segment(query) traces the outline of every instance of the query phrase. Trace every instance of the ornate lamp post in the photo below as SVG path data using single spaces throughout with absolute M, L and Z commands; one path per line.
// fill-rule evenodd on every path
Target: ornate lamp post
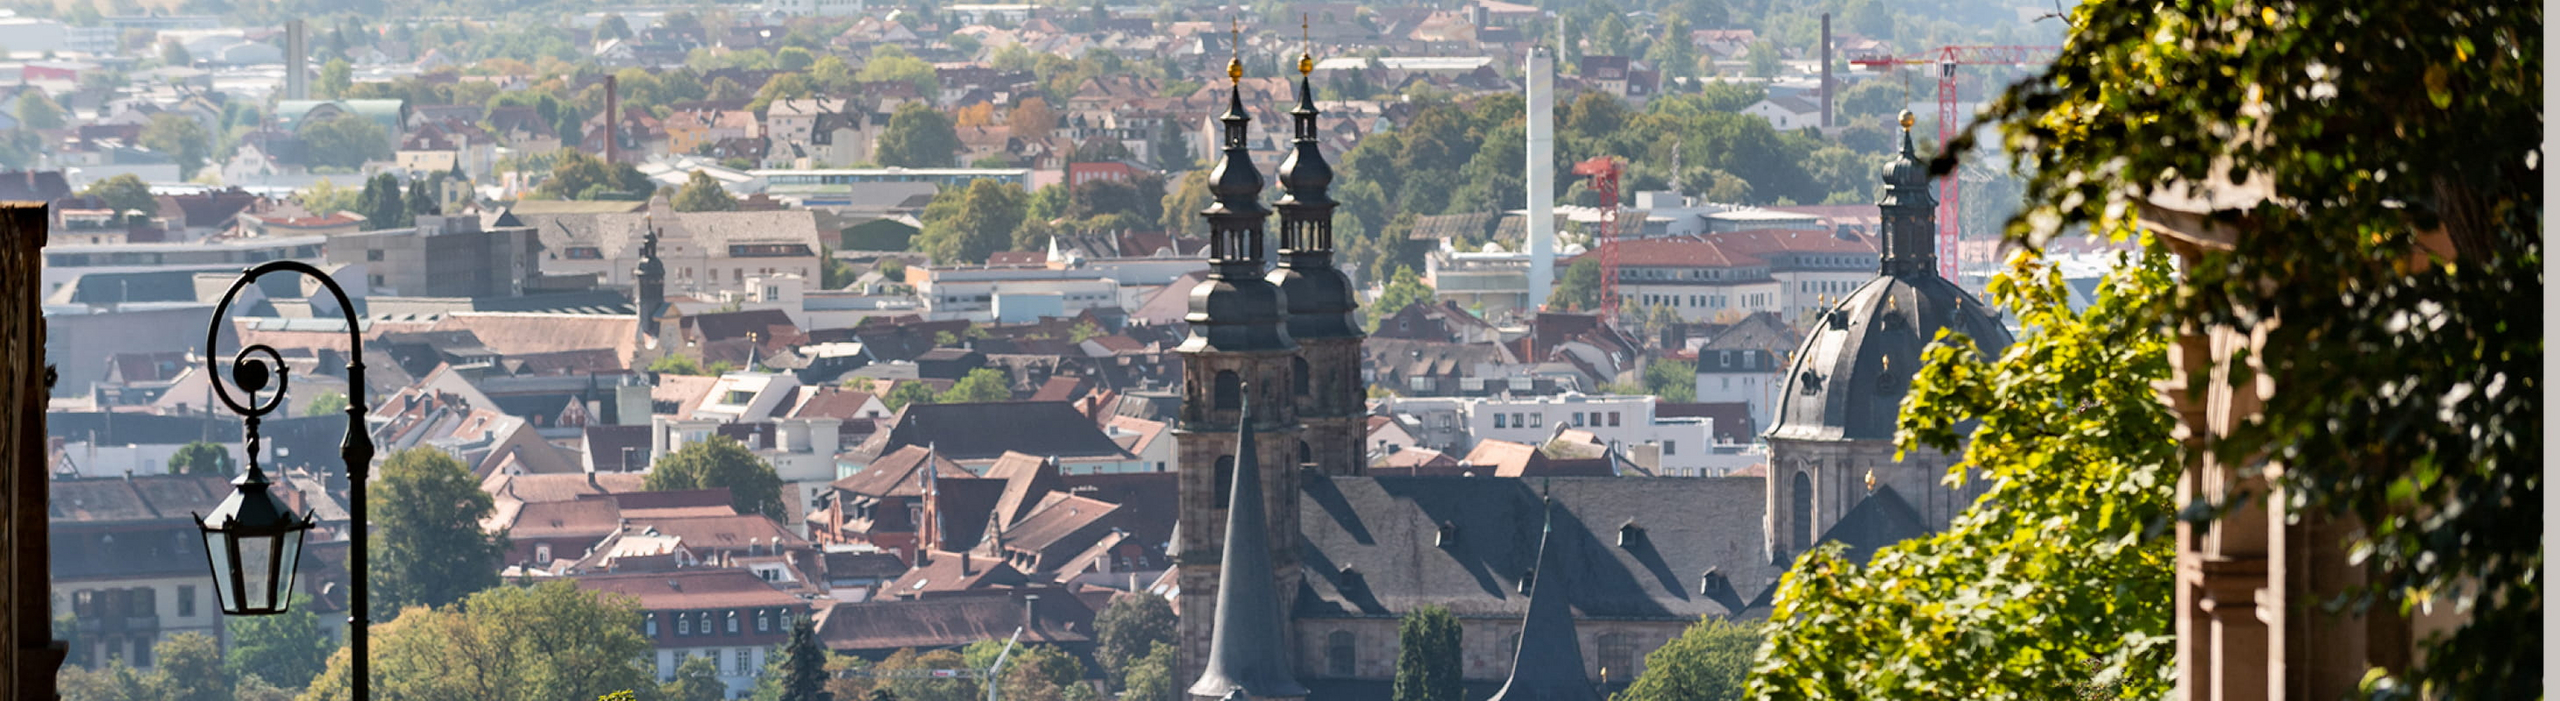
M 365 488 L 374 449 L 367 432 L 362 340 L 351 302 L 338 283 L 316 268 L 297 261 L 279 260 L 249 268 L 223 295 L 207 328 L 206 361 L 209 382 L 226 408 L 244 417 L 249 466 L 234 482 L 237 490 L 200 522 L 222 611 L 227 615 L 269 615 L 288 611 L 302 538 L 314 523 L 308 515 L 296 519 L 269 490 L 270 484 L 258 465 L 261 418 L 282 406 L 288 384 L 287 369 L 278 351 L 264 344 L 247 345 L 234 355 L 231 379 L 246 395 L 245 405 L 224 383 L 212 355 L 230 304 L 244 288 L 268 273 L 285 272 L 313 278 L 333 296 L 346 322 L 349 336 L 347 426 L 340 448 L 350 486 L 348 568 L 350 573 L 348 634 L 351 651 L 350 685 L 353 699 L 369 697 L 369 621 L 365 557 L 367 541 Z M 272 380 L 273 395 L 260 397 Z

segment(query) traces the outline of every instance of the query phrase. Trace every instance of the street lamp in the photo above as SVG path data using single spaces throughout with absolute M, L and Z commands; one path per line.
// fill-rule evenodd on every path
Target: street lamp
M 261 418 L 282 406 L 288 384 L 288 371 L 279 352 L 264 344 L 249 344 L 233 356 L 230 381 L 246 394 L 245 404 L 227 388 L 214 361 L 214 349 L 232 301 L 249 285 L 268 273 L 284 272 L 312 278 L 335 299 L 349 334 L 347 426 L 340 448 L 350 486 L 348 531 L 350 686 L 354 700 L 369 697 L 369 626 L 366 556 L 367 541 L 365 488 L 374 449 L 367 432 L 362 340 L 351 301 L 340 286 L 321 270 L 300 261 L 278 260 L 251 267 L 225 292 L 208 323 L 205 350 L 207 377 L 218 398 L 231 411 L 244 417 L 249 466 L 234 482 L 235 491 L 211 513 L 198 519 L 222 611 L 227 615 L 270 615 L 288 610 L 301 542 L 314 521 L 308 513 L 297 519 L 270 489 L 271 485 L 258 465 Z M 273 395 L 260 397 L 272 380 Z

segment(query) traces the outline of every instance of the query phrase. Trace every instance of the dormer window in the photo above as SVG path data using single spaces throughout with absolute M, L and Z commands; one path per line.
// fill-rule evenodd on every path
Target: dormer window
M 1452 521 L 1444 521 L 1438 524 L 1435 540 L 1435 547 L 1454 547 L 1458 534 L 1457 525 Z
M 1618 527 L 1618 546 L 1623 548 L 1632 547 L 1642 541 L 1645 536 L 1645 530 L 1633 520 L 1629 519 Z

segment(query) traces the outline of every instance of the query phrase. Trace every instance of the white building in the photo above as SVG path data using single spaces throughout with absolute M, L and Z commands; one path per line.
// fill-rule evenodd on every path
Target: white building
M 1700 350 L 1695 377 L 1696 401 L 1700 403 L 1741 403 L 1747 405 L 1754 426 L 1767 427 L 1775 419 L 1773 412 L 1783 385 L 1784 364 L 1782 359 L 1764 350 L 1744 349 L 1740 350 Z
M 1727 323 L 1755 312 L 1775 312 L 1790 323 L 1803 324 L 1834 300 L 1874 277 L 1878 259 L 1875 244 L 1867 238 L 1842 236 L 1820 230 L 1760 229 L 1619 242 L 1617 290 L 1623 308 L 1666 307 L 1690 322 Z
M 773 467 L 785 484 L 786 527 L 807 538 L 803 515 L 819 493 L 838 477 L 835 456 L 841 448 L 841 419 L 830 417 L 772 418 L 789 413 L 804 392 L 796 378 L 788 374 L 737 372 L 721 376 L 696 405 L 679 414 L 652 416 L 650 441 L 651 464 L 690 443 L 706 440 L 715 434 L 732 437 Z M 869 407 L 884 413 L 885 408 Z
M 1786 95 L 1767 98 L 1745 108 L 1742 113 L 1768 120 L 1775 129 L 1783 131 L 1819 126 L 1821 118 L 1820 105 L 1815 99 L 1802 96 Z
M 1542 446 L 1564 429 L 1587 431 L 1604 444 L 1614 445 L 1631 454 L 1644 447 L 1659 451 L 1661 472 L 1667 475 L 1711 474 L 1734 467 L 1732 459 L 1718 459 L 1719 452 L 1736 453 L 1744 446 L 1716 444 L 1711 420 L 1700 417 L 1658 417 L 1655 411 L 1660 398 L 1649 395 L 1591 395 L 1568 393 L 1559 396 L 1470 398 L 1387 398 L 1382 409 L 1416 427 L 1416 441 L 1445 453 L 1462 454 L 1481 441 L 1496 440 Z
M 758 8 L 766 13 L 794 17 L 832 17 L 855 16 L 868 12 L 869 6 L 868 0 L 764 0 Z
M 980 322 L 1025 323 L 1044 317 L 1071 317 L 1089 309 L 1122 306 L 1120 283 L 1094 271 L 1035 268 L 929 268 L 909 267 L 909 279 L 923 303 L 929 320 L 967 319 Z

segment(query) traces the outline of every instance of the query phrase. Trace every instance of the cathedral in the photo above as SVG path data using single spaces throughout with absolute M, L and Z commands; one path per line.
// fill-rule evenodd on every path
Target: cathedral
M 1333 259 L 1331 169 L 1318 149 L 1312 56 L 1300 56 L 1291 150 L 1276 172 L 1281 197 L 1264 207 L 1265 182 L 1247 152 L 1250 123 L 1241 98 L 1242 62 L 1229 62 L 1230 104 L 1221 118 L 1222 156 L 1210 174 L 1210 274 L 1189 294 L 1181 408 L 1177 420 L 1179 515 L 1172 571 L 1159 583 L 1179 612 L 1179 679 L 1194 699 L 1387 699 L 1391 692 L 1400 616 L 1423 605 L 1445 606 L 1462 622 L 1461 665 L 1469 699 L 1597 701 L 1642 674 L 1642 659 L 1703 616 L 1763 619 L 1779 576 L 1798 553 L 1826 539 L 1845 542 L 1855 555 L 1942 527 L 1980 492 L 1941 486 L 1938 477 L 1955 456 L 1919 453 L 1895 462 L 1891 442 L 1894 413 L 1938 328 L 1953 328 L 1996 354 L 2011 338 L 1987 307 L 1935 274 L 1933 197 L 1904 120 L 1902 153 L 1884 177 L 1881 274 L 1828 310 L 1792 357 L 1766 477 L 1370 477 L 1362 444 L 1366 407 L 1356 293 Z M 1266 223 L 1275 210 L 1281 221 L 1277 245 L 1266 249 Z

